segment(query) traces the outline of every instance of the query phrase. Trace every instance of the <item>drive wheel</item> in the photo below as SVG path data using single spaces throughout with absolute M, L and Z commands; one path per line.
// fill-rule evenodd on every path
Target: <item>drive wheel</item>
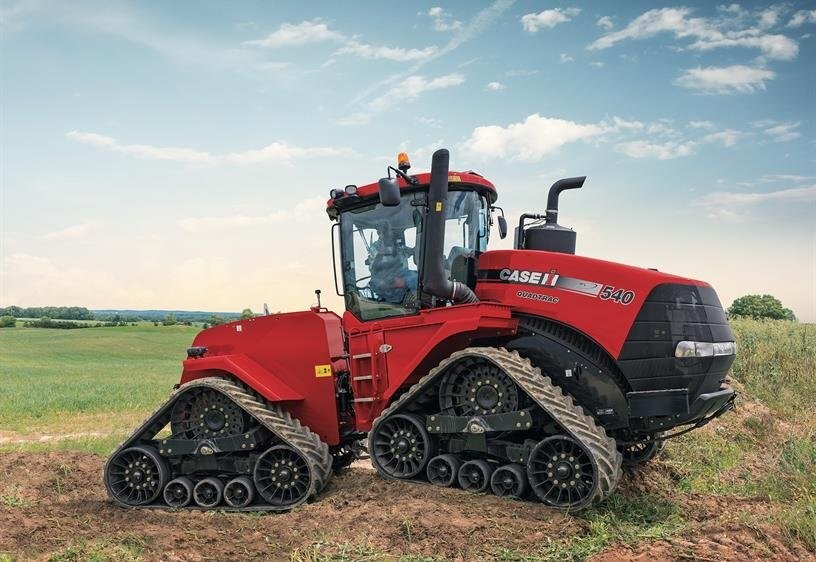
M 255 466 L 253 479 L 258 492 L 265 501 L 274 506 L 283 507 L 294 506 L 305 501 L 308 497 L 311 487 L 312 476 L 310 467 L 306 459 L 296 450 L 288 445 L 277 445 L 267 450 L 258 460 Z
M 118 501 L 131 506 L 145 505 L 153 502 L 161 494 L 168 479 L 168 469 L 165 461 L 158 453 L 155 448 L 148 446 L 137 446 L 123 450 L 110 460 L 106 467 L 105 482 L 109 491 Z
M 247 424 L 245 414 L 239 406 L 225 395 L 211 388 L 196 388 L 182 395 L 174 405 L 171 414 L 171 430 L 174 437 L 190 439 L 200 439 L 231 436 L 244 433 Z
M 446 487 L 455 485 L 461 463 L 458 458 L 450 454 L 444 454 L 432 458 L 427 465 L 426 472 L 429 482 L 434 485 Z
M 462 464 L 458 473 L 458 481 L 461 487 L 466 490 L 475 493 L 480 493 L 485 491 L 489 488 L 492 474 L 494 469 L 489 463 L 483 460 L 473 460 Z
M 594 496 L 597 487 L 596 468 L 590 454 L 576 441 L 566 435 L 556 435 L 540 441 L 531 452 L 527 467 L 528 479 L 533 490 L 543 503 L 561 509 L 580 509 L 589 504 Z
M 491 488 L 494 494 L 500 497 L 504 497 L 514 499 L 518 499 L 524 496 L 528 488 L 527 476 L 523 467 L 517 464 L 508 464 L 495 470 L 490 481 Z
M 385 419 L 379 424 L 371 437 L 370 454 L 375 467 L 387 476 L 401 479 L 414 477 L 423 471 L 431 455 L 431 439 L 423 424 L 417 416 L 408 414 L 396 414 Z
M 485 358 L 467 358 L 453 365 L 443 378 L 440 388 L 439 402 L 442 413 L 446 415 L 465 416 L 496 414 L 517 411 L 519 404 L 518 387 L 500 367 Z

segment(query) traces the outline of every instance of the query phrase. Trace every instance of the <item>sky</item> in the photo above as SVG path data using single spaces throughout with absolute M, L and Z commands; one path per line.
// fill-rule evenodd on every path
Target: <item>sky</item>
M 50 2 L 46 0 L 0 0 L 0 305 L 75 305 L 96 308 L 231 310 L 302 310 L 314 303 L 313 289 L 323 289 L 323 304 L 342 310 L 332 279 L 330 224 L 324 206 L 330 188 L 377 181 L 399 151 L 407 150 L 416 171 L 427 170 L 434 149 L 449 148 L 453 169 L 476 170 L 494 182 L 511 225 L 521 212 L 543 212 L 548 186 L 561 177 L 588 175 L 584 189 L 563 194 L 559 222 L 578 230 L 578 254 L 670 272 L 711 282 L 725 305 L 748 293 L 773 293 L 803 321 L 816 322 L 816 2 L 730 4 L 630 2 L 367 2 Z M 490 247 L 510 248 L 510 238 L 501 242 L 495 232 Z

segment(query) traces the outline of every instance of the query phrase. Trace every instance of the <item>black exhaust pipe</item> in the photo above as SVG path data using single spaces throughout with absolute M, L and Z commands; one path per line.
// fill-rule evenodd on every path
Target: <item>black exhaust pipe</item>
M 586 176 L 567 178 L 556 181 L 551 187 L 548 194 L 546 213 L 546 219 L 547 223 L 557 223 L 559 198 L 561 192 L 565 190 L 581 188 L 586 180 Z
M 425 293 L 457 303 L 477 303 L 478 299 L 471 289 L 466 285 L 449 279 L 445 272 L 444 263 L 446 259 L 444 255 L 445 221 L 448 189 L 449 153 L 448 149 L 440 149 L 433 154 L 431 167 L 428 206 L 423 227 L 424 233 L 424 246 L 423 250 L 421 289 Z

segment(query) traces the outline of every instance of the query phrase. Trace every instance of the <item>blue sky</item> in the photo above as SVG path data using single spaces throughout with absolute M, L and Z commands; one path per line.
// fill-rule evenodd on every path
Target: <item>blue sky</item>
M 486 2 L 337 4 L 288 2 L 190 3 L 61 2 L 0 0 L 0 304 L 235 310 L 268 302 L 272 310 L 299 310 L 312 303 L 314 287 L 332 293 L 328 222 L 323 211 L 328 188 L 377 180 L 399 150 L 408 150 L 416 169 L 427 169 L 433 149 L 449 147 L 455 167 L 477 170 L 495 182 L 511 222 L 523 211 L 543 211 L 547 187 L 560 176 L 589 175 L 584 189 L 563 196 L 561 222 L 578 230 L 578 253 L 699 278 L 713 283 L 725 304 L 748 292 L 774 293 L 802 319 L 816 322 L 816 114 L 816 2 L 712 4 Z

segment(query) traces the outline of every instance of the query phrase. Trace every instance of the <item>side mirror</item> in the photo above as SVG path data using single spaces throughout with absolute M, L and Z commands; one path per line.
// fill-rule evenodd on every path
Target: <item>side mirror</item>
M 400 206 L 400 196 L 399 187 L 396 180 L 388 178 L 381 178 L 378 183 L 380 201 L 383 206 L 390 207 Z
M 506 238 L 508 230 L 506 220 L 504 216 L 500 215 L 497 219 L 500 238 L 502 239 Z

